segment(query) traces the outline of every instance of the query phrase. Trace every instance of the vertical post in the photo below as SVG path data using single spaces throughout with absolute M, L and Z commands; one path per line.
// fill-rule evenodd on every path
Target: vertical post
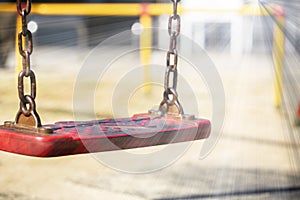
M 17 73 L 17 77 L 18 77 L 18 73 L 22 70 L 22 58 L 20 54 L 19 53 L 18 40 L 18 36 L 19 30 L 23 29 L 22 28 L 22 17 L 19 15 L 17 15 L 16 24 L 15 42 L 15 61 L 16 59 L 15 68 L 15 72 Z M 23 42 L 25 42 L 24 39 Z
M 273 50 L 273 59 L 275 71 L 274 90 L 275 88 L 274 103 L 277 108 L 281 108 L 282 99 L 282 81 L 283 83 L 282 76 L 282 70 L 284 59 L 285 39 L 284 33 L 285 17 L 284 9 L 280 6 L 276 6 L 275 8 L 274 6 L 274 15 L 276 20 L 275 23 L 274 29 Z
M 152 18 L 147 11 L 148 4 L 142 4 L 142 11 L 140 17 L 140 24 L 141 24 L 143 28 L 142 32 L 140 36 L 140 60 L 141 64 L 144 68 L 144 72 L 143 76 L 144 88 L 143 86 L 144 91 L 146 94 L 151 92 L 151 84 L 149 84 L 151 79 L 150 74 L 150 64 L 152 49 L 152 28 L 151 30 L 152 24 Z

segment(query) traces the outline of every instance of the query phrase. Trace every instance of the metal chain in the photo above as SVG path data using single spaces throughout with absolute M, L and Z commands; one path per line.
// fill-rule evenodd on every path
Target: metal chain
M 22 70 L 19 74 L 18 79 L 18 94 L 20 101 L 20 110 L 24 116 L 37 115 L 38 116 L 33 116 L 37 119 L 37 124 L 40 124 L 40 119 L 35 110 L 36 86 L 36 80 L 34 72 L 31 70 L 30 61 L 30 56 L 33 51 L 32 32 L 28 29 L 27 24 L 27 17 L 31 11 L 31 0 L 26 0 L 26 4 L 21 1 L 22 0 L 17 0 L 16 2 L 18 14 L 22 17 L 22 28 L 18 35 L 18 44 L 19 52 L 22 57 Z M 25 78 L 30 78 L 30 93 L 25 95 L 24 88 L 24 82 Z M 22 4 L 25 5 L 26 6 L 22 6 Z
M 8 121 L 4 122 L 4 127 L 24 132 L 32 133 L 45 134 L 49 134 L 53 133 L 53 129 L 50 127 L 43 127 L 40 118 L 36 110 L 35 97 L 36 99 L 36 80 L 34 72 L 31 70 L 30 61 L 30 56 L 33 52 L 32 33 L 28 30 L 27 21 L 27 17 L 30 13 L 31 9 L 31 0 L 26 0 L 26 3 L 22 3 L 22 0 L 17 0 L 16 3 L 18 13 L 22 19 L 22 28 L 18 35 L 18 46 L 19 52 L 22 57 L 22 69 L 18 76 L 18 95 L 20 100 L 20 104 L 19 109 L 16 115 L 14 122 Z M 29 94 L 25 94 L 24 89 L 24 80 L 29 77 L 30 85 L 30 89 Z
M 177 86 L 177 78 L 178 74 L 177 69 L 178 60 L 177 45 L 177 39 L 180 33 L 181 22 L 180 17 L 177 12 L 178 8 L 178 4 L 181 0 L 171 0 L 173 4 L 173 14 L 169 17 L 168 26 L 168 31 L 170 38 L 170 44 L 169 49 L 167 53 L 166 60 L 166 67 L 164 87 L 165 90 L 163 94 L 163 99 L 160 105 L 159 110 L 164 114 L 171 112 L 173 113 L 172 107 L 176 106 L 178 115 L 183 115 L 184 113 L 183 109 L 181 105 L 178 100 L 178 95 L 176 90 Z

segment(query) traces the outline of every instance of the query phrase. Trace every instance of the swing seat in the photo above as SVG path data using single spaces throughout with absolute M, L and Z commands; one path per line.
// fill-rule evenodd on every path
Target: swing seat
M 109 119 L 78 122 L 69 121 L 63 122 L 59 122 L 45 126 L 53 128 L 53 134 L 41 134 L 19 131 L 0 126 L 0 150 L 23 155 L 38 157 L 54 157 L 90 153 L 110 151 L 167 144 L 197 140 L 207 138 L 210 134 L 211 125 L 209 120 L 201 119 L 194 119 L 190 120 L 184 119 L 161 117 L 154 117 L 147 114 L 139 114 L 129 118 Z

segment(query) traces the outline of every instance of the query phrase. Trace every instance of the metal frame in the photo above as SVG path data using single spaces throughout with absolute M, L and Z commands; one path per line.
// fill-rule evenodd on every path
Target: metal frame
M 152 27 L 152 16 L 155 16 L 172 13 L 172 5 L 165 3 L 95 3 L 90 4 L 78 3 L 57 3 L 49 4 L 37 3 L 32 6 L 32 13 L 40 15 L 67 15 L 90 16 L 140 16 L 140 23 L 145 27 Z M 273 59 L 275 70 L 274 87 L 275 91 L 274 98 L 274 104 L 277 108 L 281 106 L 282 98 L 281 100 L 282 92 L 282 68 L 284 57 L 284 49 L 285 39 L 283 27 L 285 22 L 284 9 L 278 5 L 267 5 L 268 9 L 262 9 L 256 5 L 246 5 L 240 9 L 226 9 L 228 10 L 220 9 L 187 9 L 179 5 L 178 9 L 178 13 L 182 14 L 188 12 L 212 13 L 216 14 L 233 13 L 242 15 L 257 16 L 267 16 L 271 14 L 276 18 L 277 22 L 274 27 Z M 151 56 L 151 50 L 149 47 L 147 51 L 140 51 L 140 57 L 141 63 L 145 66 L 149 64 Z M 140 43 L 142 48 L 148 46 L 152 40 L 151 35 L 148 30 L 147 33 L 141 35 Z M 15 12 L 15 3 L 0 3 L 0 12 Z M 145 67 L 144 82 L 150 82 L 149 67 Z M 17 66 L 16 70 L 20 72 L 21 66 L 21 57 L 17 54 Z M 21 26 L 21 19 L 20 16 L 17 20 L 17 27 Z M 152 88 L 149 86 L 145 88 L 145 92 L 149 92 Z

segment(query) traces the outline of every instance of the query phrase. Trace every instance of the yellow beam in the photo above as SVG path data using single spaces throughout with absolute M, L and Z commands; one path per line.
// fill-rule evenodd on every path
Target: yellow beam
M 277 23 L 275 23 L 274 31 L 273 52 L 273 59 L 275 71 L 274 86 L 275 93 L 274 97 L 274 101 L 275 107 L 279 108 L 281 107 L 282 99 L 282 85 L 283 79 L 282 81 L 283 74 L 282 76 L 283 71 L 282 67 L 283 67 L 285 43 L 285 36 L 282 27 L 284 27 L 285 21 L 284 15 L 277 15 L 276 18 Z
M 146 9 L 148 14 L 153 16 L 157 15 L 170 14 L 173 12 L 173 8 L 171 4 L 164 4 L 160 3 L 162 4 L 156 3 L 158 4 L 154 3 L 156 4 L 148 4 L 147 9 Z M 178 12 L 181 13 L 183 12 L 182 6 L 180 5 L 178 5 Z
M 172 13 L 172 6 L 167 3 L 141 4 L 137 3 L 91 3 L 54 3 L 46 4 L 40 3 L 36 3 L 32 5 L 32 13 L 43 15 L 67 15 L 90 16 L 138 16 L 143 14 L 147 14 L 153 16 L 159 15 L 168 14 Z M 260 9 L 259 5 L 246 5 L 239 9 L 223 9 L 189 8 L 185 8 L 180 5 L 179 4 L 178 11 L 181 14 L 190 12 L 222 14 L 227 13 L 235 13 L 243 15 L 268 15 L 267 11 Z M 0 3 L 0 12 L 15 12 L 16 8 L 15 3 Z
M 16 4 L 14 3 L 0 3 L 0 13 L 3 12 L 16 12 Z
M 140 16 L 140 24 L 142 25 L 143 29 L 143 30 L 140 37 L 140 61 L 144 69 L 143 79 L 144 85 L 143 90 L 144 88 L 145 93 L 150 93 L 152 88 L 150 83 L 151 79 L 150 74 L 150 65 L 152 50 L 152 28 L 151 30 L 152 24 L 152 17 L 149 15 L 144 14 Z
M 22 17 L 19 15 L 18 15 L 16 20 L 16 24 L 15 41 L 15 48 L 16 64 L 16 73 L 18 74 L 22 69 L 22 57 L 19 53 L 18 40 L 18 34 L 19 32 L 22 28 Z M 23 40 L 23 45 L 25 42 L 25 40 Z M 17 76 L 18 78 L 18 75 Z
M 267 11 L 266 9 L 261 9 L 263 8 L 259 5 L 246 5 L 242 7 L 239 11 L 239 12 L 241 15 L 256 16 L 266 16 L 270 15 Z M 273 9 L 270 8 L 270 6 L 265 6 L 269 9 L 267 10 L 271 10 L 271 14 L 275 14 L 273 12 Z
M 37 14 L 54 15 L 87 15 L 92 16 L 96 15 L 97 16 L 101 15 L 106 16 L 136 16 L 140 15 L 141 11 L 141 5 L 139 4 L 128 4 L 124 3 L 120 4 L 79 4 L 69 3 L 65 3 L 63 4 L 39 4 L 33 5 L 33 7 L 32 12 Z

